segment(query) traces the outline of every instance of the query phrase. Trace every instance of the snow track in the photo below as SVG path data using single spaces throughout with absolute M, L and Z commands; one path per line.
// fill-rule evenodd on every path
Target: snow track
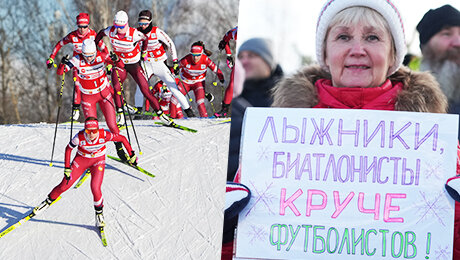
M 104 213 L 107 225 L 106 230 L 108 246 L 104 248 L 95 225 L 92 195 L 89 187 L 90 177 L 77 189 L 71 188 L 62 195 L 62 199 L 28 222 L 0 239 L 0 259 L 220 259 L 229 129 L 230 124 L 217 124 L 222 119 L 188 119 L 175 122 L 198 130 L 197 134 L 156 125 L 150 120 L 134 121 L 143 155 L 139 155 L 133 132 L 130 128 L 131 143 L 139 158 L 139 165 L 157 176 L 152 178 L 116 161 L 106 158 L 107 163 L 102 190 L 105 204 Z M 70 125 L 60 124 L 58 128 L 52 168 L 49 164 L 55 124 L 36 124 L 0 126 L 0 232 L 17 221 L 44 199 L 54 186 L 60 182 L 63 175 L 64 150 L 69 140 Z M 114 145 L 109 143 L 107 153 L 116 156 Z M 82 123 L 74 125 L 73 134 L 84 127 Z M 121 134 L 126 135 L 125 129 Z

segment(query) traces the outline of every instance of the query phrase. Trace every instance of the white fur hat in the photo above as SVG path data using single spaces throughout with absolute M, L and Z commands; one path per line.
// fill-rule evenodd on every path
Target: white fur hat
M 398 10 L 394 4 L 389 0 L 327 0 L 326 4 L 322 8 L 317 22 L 316 35 L 316 54 L 317 60 L 323 69 L 328 69 L 325 63 L 324 50 L 324 42 L 327 30 L 334 16 L 344 9 L 356 6 L 362 6 L 371 8 L 381 14 L 388 24 L 393 38 L 396 50 L 395 61 L 391 67 L 387 76 L 391 75 L 398 70 L 402 63 L 407 50 L 406 46 L 404 29 L 402 19 Z

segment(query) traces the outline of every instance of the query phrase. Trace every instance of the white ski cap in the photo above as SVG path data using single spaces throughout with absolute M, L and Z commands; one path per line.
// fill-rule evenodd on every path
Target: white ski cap
M 96 54 L 96 45 L 94 41 L 95 40 L 90 39 L 86 39 L 83 41 L 82 48 L 82 54 L 86 56 L 91 56 L 95 54 Z
M 321 10 L 317 23 L 316 32 L 316 54 L 317 60 L 323 69 L 327 69 L 324 58 L 324 42 L 330 22 L 337 13 L 347 8 L 357 6 L 362 6 L 370 8 L 381 14 L 382 16 L 387 22 L 390 28 L 396 50 L 396 54 L 395 61 L 392 65 L 389 71 L 388 76 L 397 71 L 402 64 L 404 57 L 407 52 L 403 22 L 398 10 L 391 0 L 328 0 Z
M 128 22 L 128 16 L 126 12 L 122 10 L 121 10 L 117 12 L 114 18 L 114 25 L 126 25 Z

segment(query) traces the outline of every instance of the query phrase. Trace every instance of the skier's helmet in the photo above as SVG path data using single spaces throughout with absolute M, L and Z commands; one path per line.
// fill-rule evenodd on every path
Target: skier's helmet
M 126 12 L 121 10 L 117 12 L 114 18 L 114 25 L 121 26 L 126 25 L 128 22 L 128 16 Z
M 82 48 L 82 52 L 83 56 L 92 56 L 96 54 L 96 46 L 94 40 L 90 39 L 86 39 L 83 41 Z

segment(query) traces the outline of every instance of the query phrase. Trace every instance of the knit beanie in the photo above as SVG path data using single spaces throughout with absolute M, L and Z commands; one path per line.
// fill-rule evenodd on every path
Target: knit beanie
M 445 5 L 436 9 L 431 9 L 424 15 L 422 19 L 418 24 L 416 28 L 419 33 L 419 38 L 421 46 L 422 45 L 428 42 L 431 38 L 433 36 L 440 31 L 446 26 L 460 26 L 460 12 L 456 9 L 450 5 Z
M 276 67 L 276 63 L 274 60 L 272 50 L 272 43 L 269 39 L 261 38 L 251 38 L 243 43 L 240 47 L 239 52 L 244 51 L 250 51 L 260 56 L 269 66 L 272 72 Z
M 396 50 L 395 59 L 394 63 L 389 70 L 388 76 L 392 74 L 398 70 L 402 63 L 407 50 L 406 46 L 404 29 L 402 19 L 398 10 L 390 0 L 328 0 L 321 10 L 318 18 L 316 30 L 316 54 L 317 60 L 323 69 L 328 70 L 325 62 L 324 51 L 324 43 L 327 31 L 332 20 L 339 12 L 347 8 L 361 6 L 371 8 L 380 14 L 387 22 L 394 41 L 394 45 Z

